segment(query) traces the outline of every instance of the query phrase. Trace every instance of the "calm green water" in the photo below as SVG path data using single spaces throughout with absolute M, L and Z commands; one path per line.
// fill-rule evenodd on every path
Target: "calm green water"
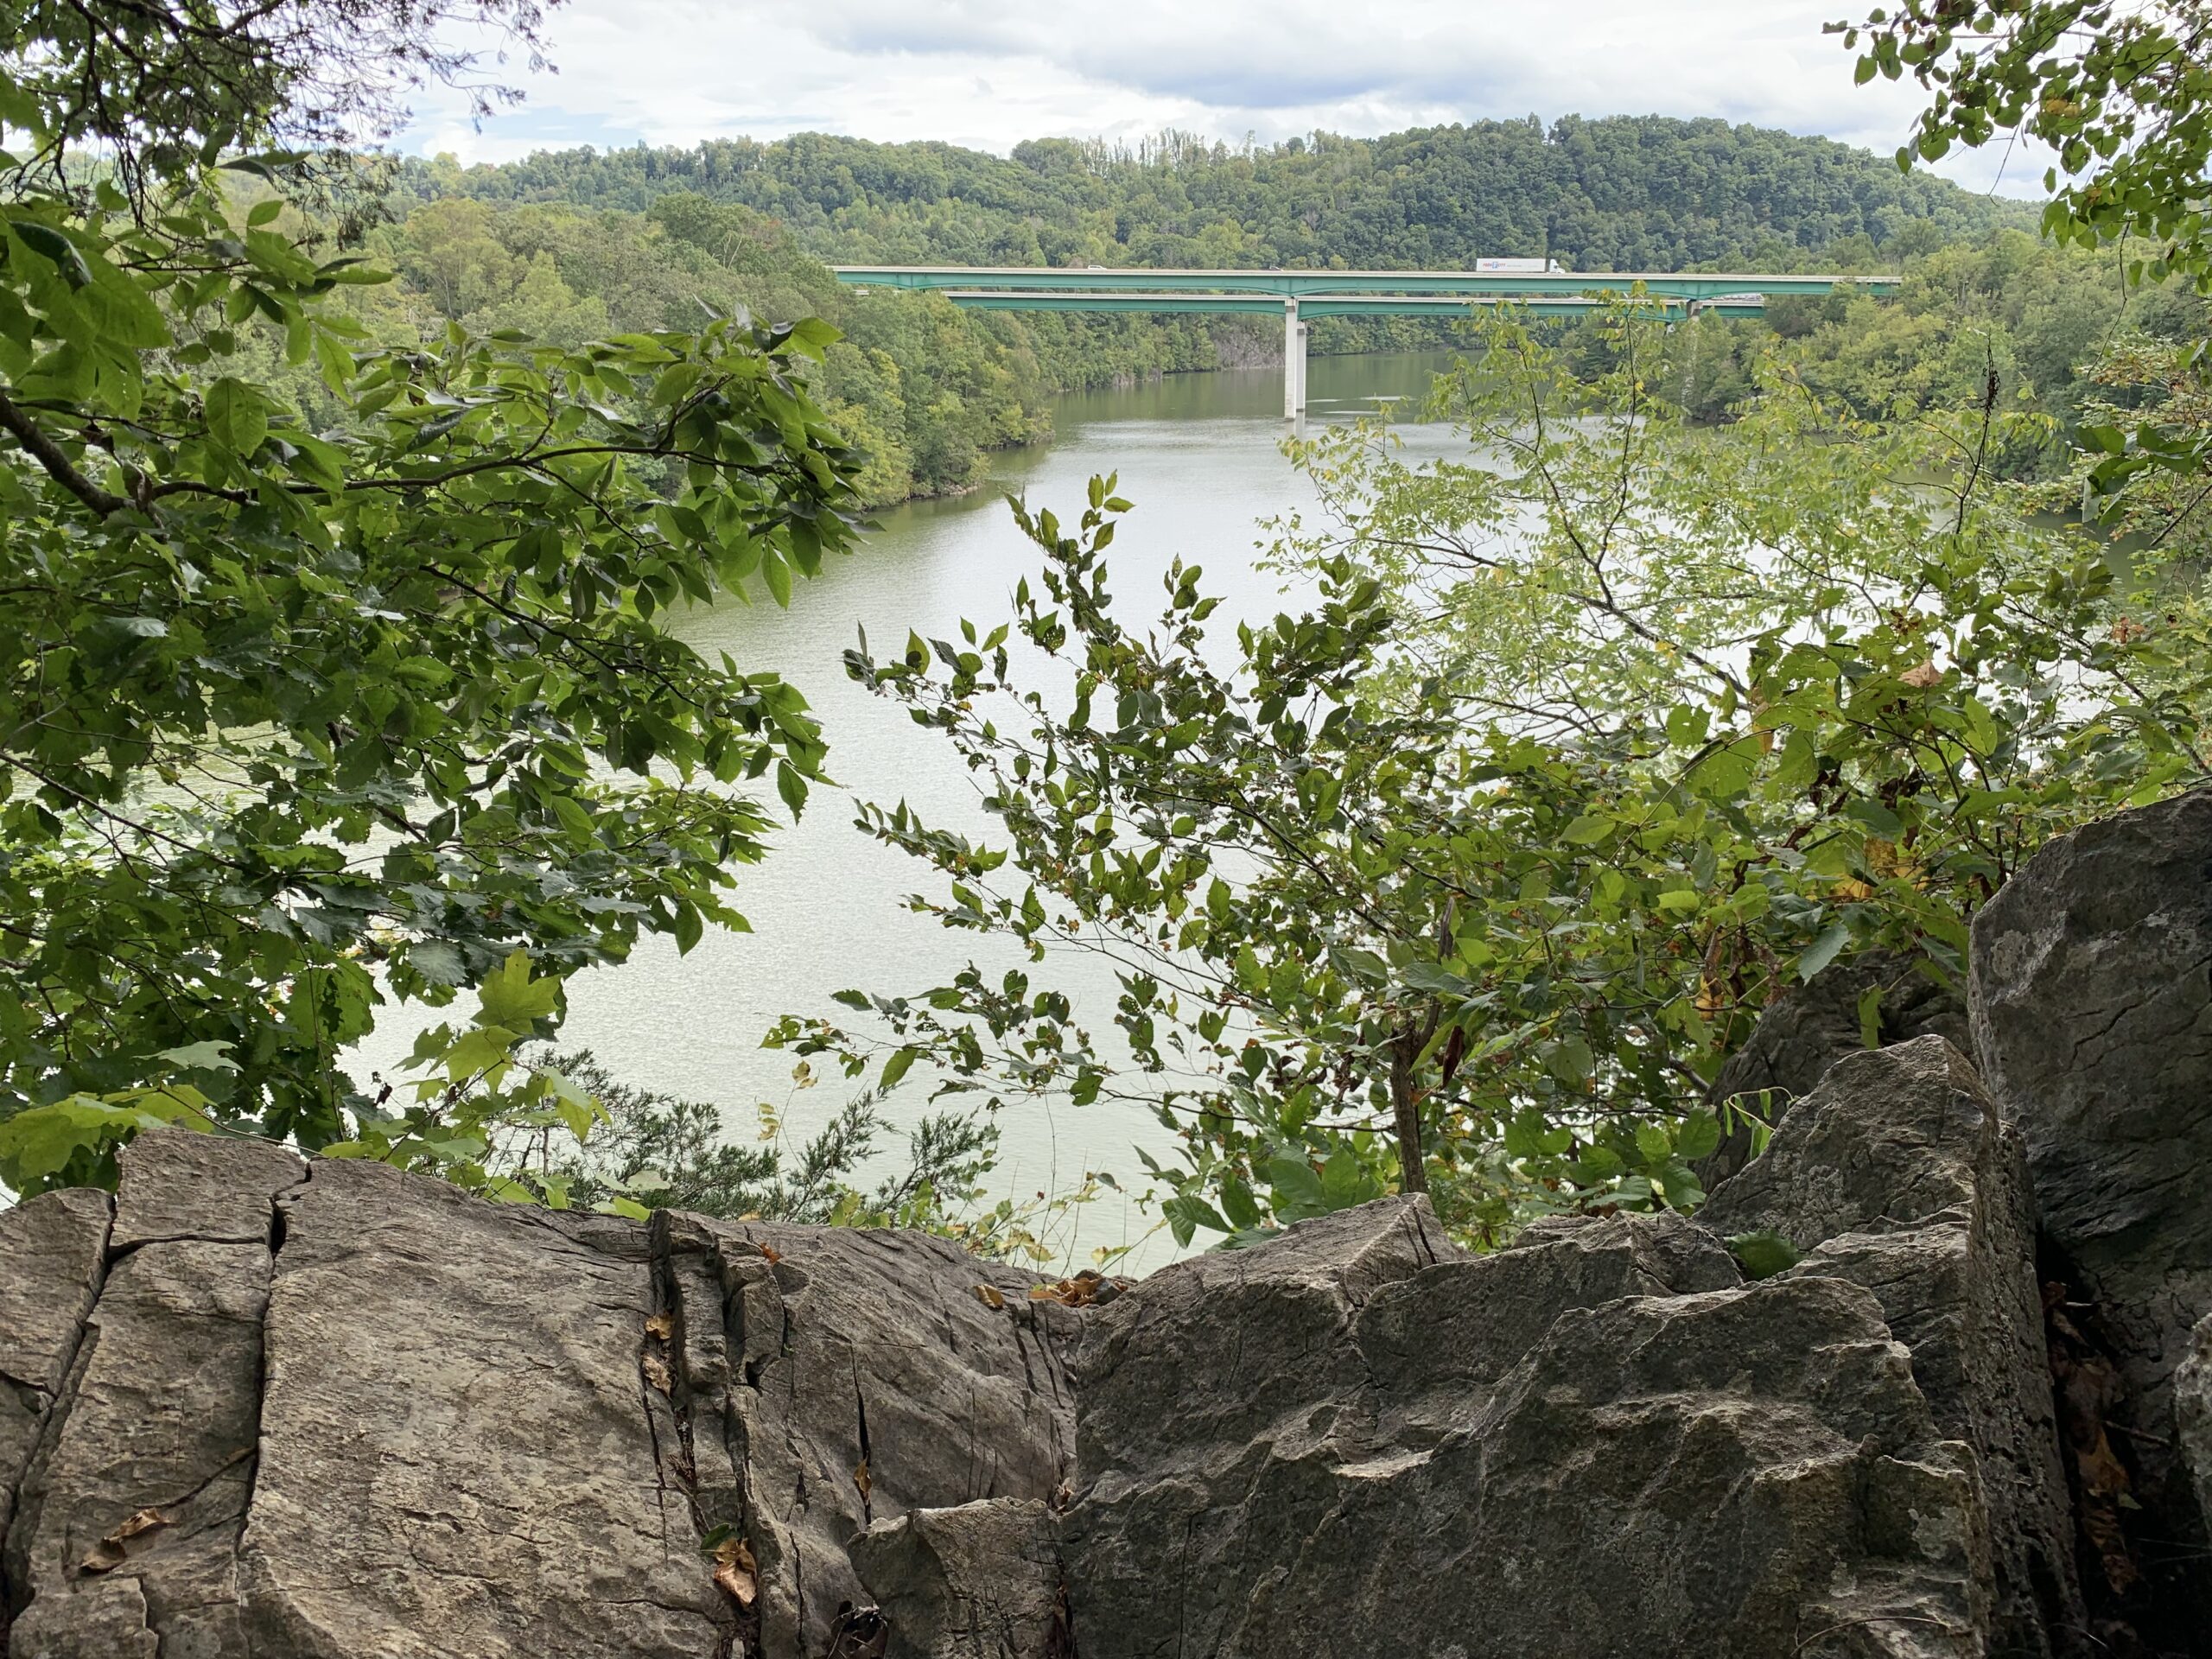
M 837 790 L 817 791 L 801 823 L 780 830 L 767 861 L 744 874 L 736 897 L 753 932 L 711 932 L 685 957 L 666 940 L 646 939 L 627 964 L 588 972 L 573 983 L 564 1043 L 592 1048 L 618 1077 L 721 1104 L 735 1136 L 756 1133 L 758 1103 L 772 1103 L 795 1139 L 829 1116 L 844 1098 L 836 1081 L 796 1090 L 791 1055 L 760 1048 L 760 1034 L 782 1012 L 849 1014 L 829 999 L 849 986 L 897 995 L 938 984 L 971 956 L 995 970 L 1016 964 L 1020 954 L 910 913 L 903 899 L 930 882 L 928 870 L 854 829 L 851 800 L 908 801 L 931 823 L 987 833 L 974 788 L 947 744 L 845 678 L 840 658 L 863 626 L 878 650 L 896 649 L 910 627 L 925 636 L 952 637 L 963 614 L 987 628 L 1010 614 L 1014 584 L 1039 564 L 1001 499 L 1010 491 L 1072 519 L 1093 473 L 1119 472 L 1120 492 L 1136 505 L 1111 550 L 1114 593 L 1133 617 L 1157 610 L 1160 575 L 1176 555 L 1205 565 L 1206 590 L 1228 596 L 1211 624 L 1229 641 L 1239 616 L 1271 615 L 1284 604 L 1278 579 L 1254 570 L 1257 521 L 1308 503 L 1312 492 L 1283 457 L 1279 370 L 1181 376 L 1131 390 L 1068 397 L 1057 408 L 1052 445 L 994 456 L 991 486 L 956 500 L 913 504 L 880 515 L 882 529 L 795 594 L 789 612 L 734 602 L 684 616 L 678 631 L 709 657 L 725 649 L 743 666 L 772 667 L 799 685 L 824 723 Z M 1168 1135 L 1148 1115 L 1126 1105 L 1076 1109 L 1021 1105 L 1002 1115 L 999 1190 L 1018 1195 L 1066 1189 L 1088 1168 L 1141 1175 L 1135 1145 L 1164 1153 Z M 1310 370 L 1308 423 L 1373 411 L 1379 400 L 1422 395 L 1446 354 L 1315 359 Z M 1084 958 L 1036 971 L 1074 990 L 1094 1032 L 1109 1033 L 1114 981 L 1100 963 Z M 1111 1197 L 1084 1215 L 1079 1248 L 1120 1244 L 1142 1234 L 1150 1222 Z M 394 1017 L 363 1059 L 385 1060 L 404 1052 L 414 1023 Z M 928 1092 L 919 1067 L 901 1090 L 918 1116 Z M 1138 1257 L 1157 1261 L 1171 1252 L 1161 1234 Z

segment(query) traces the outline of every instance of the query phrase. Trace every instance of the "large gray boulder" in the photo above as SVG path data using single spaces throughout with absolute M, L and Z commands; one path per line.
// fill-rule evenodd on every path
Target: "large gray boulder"
M 1860 1007 L 1870 992 L 1874 993 L 1873 1046 L 1879 1048 L 1939 1034 L 1963 1051 L 1971 1046 L 1963 989 L 1938 981 L 1923 958 L 1879 950 L 1836 963 L 1805 983 L 1791 985 L 1764 1012 L 1742 1046 L 1726 1060 L 1710 1092 L 1715 1104 L 1755 1109 L 1763 1102 L 1769 1127 L 1779 1126 L 1795 1101 L 1811 1093 L 1836 1062 L 1867 1049 L 1869 1031 Z M 1697 1173 L 1708 1191 L 1749 1164 L 1752 1156 L 1752 1131 L 1739 1114 L 1729 1113 L 1722 1145 L 1697 1165 Z
M 1696 1654 L 1702 1659 L 1957 1659 L 2071 1656 L 2082 1624 L 2044 1356 L 2021 1137 L 1953 1046 L 1934 1037 L 1846 1058 L 1794 1106 L 1765 1156 L 1715 1192 L 1705 1214 L 1554 1217 L 1491 1255 L 1463 1255 L 1421 1198 L 1387 1200 L 1304 1224 L 1255 1249 L 1198 1256 L 1097 1301 L 922 1236 L 656 1216 L 651 1223 L 492 1205 L 375 1163 L 300 1160 L 270 1146 L 157 1131 L 128 1149 L 120 1194 L 50 1196 L 0 1218 L 0 1581 L 17 1659 L 1491 1659 Z M 2188 1458 L 2212 1457 L 2212 1335 L 2171 1386 Z M 1747 1283 L 1726 1234 L 1780 1232 L 1803 1254 L 1794 1267 Z
M 1994 1573 L 1996 1652 L 2023 1655 L 2071 1654 L 2086 1624 L 2074 1561 L 2074 1532 L 2048 1369 L 2023 1146 L 2018 1133 L 1986 1094 L 1969 1062 L 1944 1037 L 1930 1035 L 1886 1050 L 1858 1052 L 1834 1066 L 1816 1089 L 1796 1103 L 1767 1154 L 1713 1193 L 1699 1219 L 1720 1233 L 1777 1232 L 1806 1255 L 1783 1278 L 1840 1277 L 1873 1293 L 1892 1335 L 1910 1351 L 1913 1374 L 1941 1433 L 1966 1445 L 1988 1510 Z
M 0 1217 L 0 1491 L 9 1659 L 808 1659 L 826 1650 L 842 1603 L 866 1599 L 846 1552 L 872 1521 L 1005 1495 L 1041 1503 L 1066 1479 L 1072 1419 L 1058 1345 L 1071 1310 L 1028 1299 L 1031 1276 L 977 1264 L 939 1240 L 837 1230 L 735 1226 L 664 1216 L 652 1224 L 493 1205 L 372 1162 L 302 1161 L 268 1145 L 157 1131 L 129 1147 L 111 1230 L 104 1194 L 60 1194 Z
M 644 1374 L 653 1284 L 644 1230 L 632 1224 L 474 1202 L 458 1192 L 373 1163 L 324 1161 L 288 1201 L 264 1339 L 268 1365 L 260 1414 L 261 1463 L 243 1549 L 241 1595 L 257 1650 L 308 1659 L 428 1659 L 459 1652 L 510 1659 L 584 1659 L 595 1653 L 670 1659 L 712 1653 L 734 1628 L 736 1611 L 710 1581 L 671 1436 L 658 1434 L 654 1379 Z
M 1167 1268 L 1091 1317 L 1076 1365 L 1079 1491 L 1061 1527 L 1074 1630 L 1084 1659 L 1174 1654 L 1191 1659 L 1582 1656 L 1695 1651 L 1707 1656 L 1983 1654 L 1991 1580 L 1985 1513 L 1970 1465 L 1941 1433 L 1872 1293 L 1834 1277 L 1744 1286 L 1726 1251 L 1677 1217 L 1622 1217 L 1539 1228 L 1523 1247 L 1468 1260 L 1441 1241 L 1423 1199 L 1386 1201 L 1294 1229 L 1279 1243 Z
M 2120 1370 L 2125 1390 L 2110 1419 L 2113 1441 L 2132 1469 L 2139 1560 L 2151 1602 L 2190 1607 L 2183 1624 L 2212 1628 L 2212 1548 L 2177 1443 L 2173 1378 L 2196 1325 L 2212 1313 L 2212 791 L 2200 791 L 2089 825 L 2055 842 L 2033 856 L 1982 911 L 1973 927 L 1972 1027 L 1986 1084 L 2023 1129 L 2043 1230 L 2076 1295 L 2093 1301 Z

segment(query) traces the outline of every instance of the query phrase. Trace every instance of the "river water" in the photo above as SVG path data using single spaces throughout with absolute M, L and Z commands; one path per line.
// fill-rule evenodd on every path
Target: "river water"
M 676 629 L 711 659 L 725 649 L 746 670 L 773 669 L 800 686 L 823 724 L 836 790 L 817 790 L 800 823 L 779 828 L 766 861 L 742 873 L 734 899 L 753 931 L 711 931 L 685 956 L 665 938 L 645 938 L 626 964 L 587 971 L 572 982 L 563 1046 L 587 1048 L 623 1080 L 719 1103 L 734 1138 L 760 1133 L 759 1104 L 771 1105 L 794 1144 L 842 1105 L 842 1079 L 796 1087 L 791 1054 L 760 1048 L 761 1034 L 781 1013 L 853 1015 L 830 1000 L 841 988 L 908 995 L 943 982 L 971 957 L 995 971 L 1016 963 L 1019 953 L 912 913 L 902 901 L 918 889 L 935 890 L 928 869 L 854 828 L 852 799 L 911 803 L 927 822 L 982 835 L 991 827 L 949 744 L 846 678 L 840 658 L 862 626 L 879 654 L 895 654 L 908 632 L 953 639 L 963 615 L 985 630 L 1010 616 L 1014 584 L 1039 563 L 1006 509 L 1007 492 L 1074 519 L 1092 474 L 1119 473 L 1119 492 L 1135 505 L 1109 552 L 1112 588 L 1128 621 L 1159 610 L 1160 575 L 1177 555 L 1205 567 L 1205 591 L 1225 595 L 1209 627 L 1230 641 L 1238 618 L 1269 616 L 1285 605 L 1279 578 L 1254 569 L 1261 520 L 1311 502 L 1312 488 L 1282 454 L 1280 370 L 1177 376 L 1131 389 L 1068 397 L 1056 405 L 1052 444 L 992 455 L 989 484 L 968 496 L 889 509 L 854 554 L 796 588 L 789 611 L 732 601 L 680 616 Z M 1051 1108 L 1024 1103 L 1003 1111 L 994 1196 L 1065 1192 L 1087 1170 L 1106 1169 L 1140 1186 L 1139 1144 L 1164 1157 L 1173 1136 L 1148 1115 L 1129 1105 Z M 1384 400 L 1421 397 L 1448 353 L 1315 359 L 1309 372 L 1308 423 L 1372 413 Z M 1174 1252 L 1151 1217 L 1110 1192 L 1060 1232 L 1075 1265 L 1094 1248 L 1136 1244 L 1132 1266 L 1156 1263 Z M 1110 1035 L 1111 976 L 1088 958 L 1035 975 L 1071 990 L 1095 1034 Z M 420 1022 L 396 1009 L 361 1057 L 386 1062 L 404 1053 Z M 928 1082 L 918 1066 L 893 1099 L 907 1121 L 925 1109 Z

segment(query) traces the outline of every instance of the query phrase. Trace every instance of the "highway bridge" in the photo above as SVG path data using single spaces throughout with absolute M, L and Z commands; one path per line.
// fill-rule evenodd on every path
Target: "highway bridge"
M 1285 418 L 1294 420 L 1303 414 L 1306 397 L 1306 321 L 1314 317 L 1384 315 L 1467 315 L 1477 307 L 1512 304 L 1539 316 L 1570 315 L 1600 308 L 1633 294 L 1669 321 L 1710 310 L 1758 315 L 1769 297 L 1826 295 L 1840 290 L 1894 294 L 1895 279 L 1840 275 L 1708 273 L 1590 273 L 1548 270 L 1366 271 L 1313 270 L 1170 270 L 1094 267 L 833 266 L 837 280 L 848 285 L 941 292 L 966 308 L 1283 315 L 1286 331 Z

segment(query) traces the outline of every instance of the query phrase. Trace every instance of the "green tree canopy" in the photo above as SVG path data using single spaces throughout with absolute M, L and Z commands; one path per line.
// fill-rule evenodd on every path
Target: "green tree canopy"
M 825 752 L 799 693 L 772 673 L 702 659 L 659 626 L 669 607 L 749 586 L 779 602 L 849 537 L 852 458 L 793 371 L 836 339 L 821 322 L 760 325 L 733 315 L 568 346 L 450 326 L 427 345 L 370 340 L 335 300 L 383 276 L 356 255 L 316 243 L 282 194 L 298 172 L 283 154 L 224 157 L 223 145 L 353 120 L 416 75 L 461 72 L 435 44 L 438 25 L 464 10 L 529 25 L 535 8 L 302 0 L 245 10 L 219 42 L 205 37 L 227 11 L 105 4 L 18 9 L 0 68 L 6 124 L 28 141 L 0 176 L 0 1135 L 16 1181 L 86 1177 L 130 1114 L 176 1109 L 316 1147 L 355 1138 L 400 1107 L 357 1092 L 337 1060 L 391 996 L 439 1003 L 478 985 L 484 1012 L 446 1053 L 423 1112 L 508 1072 L 507 1051 L 558 1016 L 560 977 L 657 931 L 687 946 L 709 924 L 734 925 L 732 870 L 760 854 L 769 785 L 797 812 Z M 254 368 L 276 354 L 315 374 L 338 418 L 315 429 Z M 111 148 L 70 162 L 82 138 Z
M 2212 6 L 2201 0 L 2152 0 L 2141 4 L 2088 0 L 1905 0 L 1892 10 L 1876 10 L 1857 29 L 1840 29 L 1847 48 L 1859 48 L 1859 80 L 1910 73 L 1935 95 L 1898 162 L 1939 159 L 1955 143 L 1974 148 L 2014 134 L 2037 138 L 2057 153 L 2045 181 L 2051 196 L 2044 220 L 2048 235 L 2093 246 L 2135 238 L 2149 244 L 2138 270 L 2212 276 L 2204 193 L 2212 156 Z
M 1502 319 L 1439 398 L 1468 439 L 1459 458 L 1414 467 L 1376 428 L 1333 430 L 1300 449 L 1322 505 L 1285 528 L 1278 556 L 1315 595 L 1309 607 L 1241 626 L 1224 667 L 1198 568 L 1175 563 L 1158 617 L 1129 626 L 1109 599 L 1104 557 L 1125 505 L 1103 480 L 1074 526 L 1018 508 L 1044 562 L 1006 625 L 849 659 L 864 683 L 906 703 L 982 780 L 1000 832 L 980 841 L 923 822 L 906 806 L 871 810 L 868 826 L 945 879 L 931 907 L 949 927 L 1012 935 L 1046 966 L 994 981 L 975 969 L 919 994 L 845 998 L 877 1027 L 789 1020 L 781 1039 L 861 1071 L 936 1060 L 950 1089 L 1141 1101 L 1182 1135 L 1184 1164 L 1159 1169 L 1176 1233 L 1243 1235 L 1389 1189 L 1432 1189 L 1449 1222 L 1480 1240 L 1560 1207 L 1695 1204 L 1694 1160 L 1721 1131 L 1711 1081 L 1763 1007 L 1857 949 L 1903 949 L 1939 979 L 1961 972 L 1971 914 L 2048 834 L 2204 774 L 2202 613 L 2188 569 L 2120 575 L 2092 542 L 2033 519 L 2032 500 L 1982 465 L 2024 421 L 1986 398 L 1892 428 L 1854 423 L 1779 379 L 1737 426 L 1700 433 L 1651 392 L 1656 326 L 1624 310 L 1612 321 L 1618 367 L 1586 390 L 1524 328 Z M 1047 985 L 1052 949 L 1103 951 L 1119 970 L 1118 1046 L 1092 1039 L 1070 999 Z M 1071 687 L 1008 645 L 1013 635 L 1065 665 Z

